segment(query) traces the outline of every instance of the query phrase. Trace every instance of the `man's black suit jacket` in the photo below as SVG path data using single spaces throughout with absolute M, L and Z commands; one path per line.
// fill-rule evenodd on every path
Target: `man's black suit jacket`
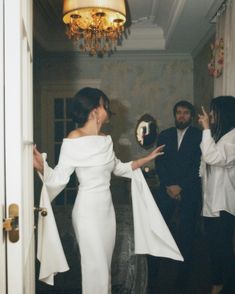
M 201 153 L 200 149 L 200 145 L 202 134 L 200 130 L 194 127 L 190 126 L 186 131 L 178 151 L 177 136 L 177 129 L 174 127 L 165 130 L 160 133 L 157 144 L 158 146 L 164 144 L 165 144 L 164 155 L 157 158 L 156 161 L 156 171 L 160 179 L 160 183 L 161 191 L 164 191 L 165 187 L 171 185 L 179 185 L 183 190 L 182 192 L 190 193 L 194 191 L 198 194 L 198 188 L 200 189 L 199 169 Z

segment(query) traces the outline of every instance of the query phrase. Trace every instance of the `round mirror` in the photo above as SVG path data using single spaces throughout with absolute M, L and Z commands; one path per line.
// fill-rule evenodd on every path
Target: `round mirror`
M 135 133 L 137 141 L 141 146 L 142 147 L 146 149 L 150 148 L 156 143 L 157 135 L 157 126 L 156 121 L 152 116 L 148 114 L 145 114 L 138 120 Z

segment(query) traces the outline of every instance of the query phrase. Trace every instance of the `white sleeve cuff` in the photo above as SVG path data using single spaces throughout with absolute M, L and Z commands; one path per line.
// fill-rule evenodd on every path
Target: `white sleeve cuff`
M 209 129 L 205 129 L 204 131 L 203 129 L 203 134 L 202 138 L 203 140 L 208 139 L 212 137 L 211 132 L 211 130 Z

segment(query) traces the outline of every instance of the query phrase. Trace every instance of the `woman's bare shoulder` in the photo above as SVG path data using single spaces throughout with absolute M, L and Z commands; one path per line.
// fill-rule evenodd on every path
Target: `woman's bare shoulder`
M 72 131 L 67 135 L 68 136 L 64 139 L 74 139 L 82 137 L 90 137 L 93 135 L 87 135 L 87 133 L 86 133 L 80 129 L 76 129 Z M 98 133 L 100 134 L 95 136 L 104 136 L 106 137 L 107 135 L 103 133 Z
M 71 139 L 79 137 L 83 136 L 82 135 L 80 131 L 81 130 L 76 129 L 76 130 L 71 131 L 67 136 L 66 138 Z

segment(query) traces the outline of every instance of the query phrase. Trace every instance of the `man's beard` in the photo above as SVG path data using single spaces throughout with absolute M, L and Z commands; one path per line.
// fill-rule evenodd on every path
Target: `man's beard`
M 188 120 L 190 121 L 182 122 L 180 122 L 175 120 L 175 125 L 177 129 L 183 130 L 189 126 L 191 125 L 192 121 L 192 119 Z

